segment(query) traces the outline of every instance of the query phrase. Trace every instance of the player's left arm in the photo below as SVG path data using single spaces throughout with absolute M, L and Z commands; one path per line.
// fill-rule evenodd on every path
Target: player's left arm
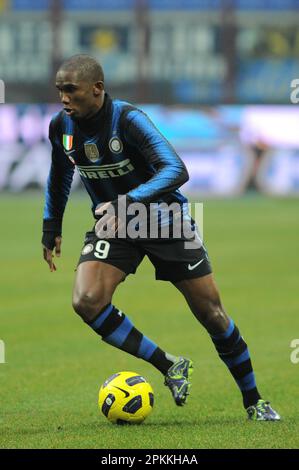
M 119 200 L 101 204 L 95 211 L 96 215 L 100 216 L 108 211 L 108 213 L 96 224 L 96 233 L 99 238 L 104 237 L 103 226 L 109 227 L 109 233 L 113 234 L 117 229 L 119 221 L 113 215 L 109 216 L 109 210 L 118 202 L 125 204 L 132 202 L 139 202 L 146 203 L 158 201 L 160 197 L 177 189 L 190 179 L 185 165 L 166 138 L 162 135 L 142 110 L 134 109 L 128 112 L 123 116 L 121 121 L 124 137 L 129 144 L 140 151 L 149 167 L 154 170 L 152 177 L 147 182 L 143 183 L 119 198 Z
M 189 177 L 188 172 L 185 165 L 172 146 L 155 126 L 145 113 L 138 109 L 134 109 L 126 114 L 123 121 L 124 136 L 128 143 L 139 150 L 142 154 L 147 164 L 154 169 L 153 175 L 149 180 L 128 192 L 127 196 L 131 201 L 145 203 L 154 202 L 160 199 L 164 194 L 172 192 L 188 181 Z

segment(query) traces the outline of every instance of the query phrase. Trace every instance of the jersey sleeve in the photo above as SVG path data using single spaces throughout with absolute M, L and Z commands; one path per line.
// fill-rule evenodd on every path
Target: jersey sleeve
M 55 124 L 55 120 L 52 120 L 49 129 L 49 137 L 52 147 L 52 158 L 51 165 L 46 187 L 45 196 L 45 201 L 43 217 L 44 222 L 43 225 L 44 230 L 51 230 L 61 232 L 62 220 L 66 204 L 69 196 L 74 172 L 74 166 L 67 157 L 64 152 L 58 137 L 57 124 Z
M 189 177 L 186 167 L 171 145 L 167 140 L 154 125 L 145 113 L 138 109 L 134 109 L 126 113 L 123 121 L 124 137 L 130 145 L 137 148 L 153 171 L 153 175 L 149 180 L 130 191 L 127 195 L 135 202 L 143 202 L 145 203 L 159 200 L 162 196 L 175 190 L 188 181 Z

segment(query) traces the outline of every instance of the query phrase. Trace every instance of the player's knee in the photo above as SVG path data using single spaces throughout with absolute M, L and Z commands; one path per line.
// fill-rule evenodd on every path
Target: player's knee
M 79 295 L 74 295 L 72 303 L 74 311 L 80 316 L 83 320 L 88 322 L 93 320 L 98 314 L 102 309 L 103 307 L 111 302 L 111 297 L 105 294 L 89 292 L 86 292 Z

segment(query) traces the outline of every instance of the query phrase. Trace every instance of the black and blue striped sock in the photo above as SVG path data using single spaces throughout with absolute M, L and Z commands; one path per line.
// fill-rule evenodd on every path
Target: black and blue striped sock
M 211 335 L 212 340 L 218 352 L 219 356 L 229 369 L 236 382 L 238 385 L 243 396 L 243 403 L 245 408 L 255 404 L 261 397 L 257 389 L 253 370 L 249 352 L 247 345 L 241 336 L 239 330 L 230 319 L 230 323 L 225 333 L 215 335 Z
M 164 376 L 169 368 L 177 358 L 164 352 L 153 342 L 134 327 L 134 326 L 127 316 L 110 303 L 104 307 L 96 318 L 92 322 L 88 324 L 94 331 L 102 337 L 103 341 L 131 354 L 136 357 L 141 358 L 153 364 Z

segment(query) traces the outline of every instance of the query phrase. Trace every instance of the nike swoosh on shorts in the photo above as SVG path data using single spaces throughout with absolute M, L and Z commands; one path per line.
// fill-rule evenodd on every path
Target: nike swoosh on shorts
M 194 269 L 201 264 L 204 260 L 204 257 L 203 259 L 199 261 L 199 262 L 192 266 L 189 264 L 188 266 L 188 270 L 192 271 Z

